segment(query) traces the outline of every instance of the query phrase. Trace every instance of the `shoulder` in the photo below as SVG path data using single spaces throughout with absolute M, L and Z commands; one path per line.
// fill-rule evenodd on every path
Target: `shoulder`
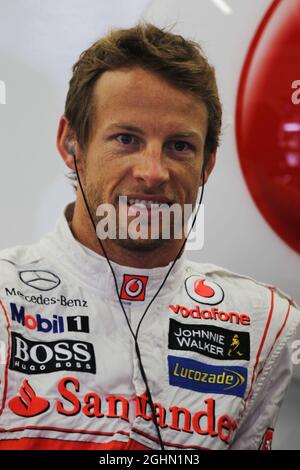
M 30 245 L 19 245 L 4 249 L 0 250 L 0 290 L 12 284 L 12 282 L 13 286 L 20 277 L 20 273 L 27 271 L 34 270 L 41 258 L 41 256 L 37 249 L 37 244 Z
M 271 283 L 259 280 L 245 274 L 235 272 L 221 266 L 210 263 L 198 263 L 187 259 L 186 266 L 186 275 L 204 275 L 207 280 L 218 282 L 226 289 L 231 296 L 234 295 L 238 297 L 242 294 L 248 299 L 252 297 L 258 299 L 258 306 L 266 299 L 269 305 L 272 297 L 272 290 L 273 292 L 273 298 L 282 303 L 290 302 L 292 306 L 299 310 L 300 308 L 296 302 L 290 295 Z
M 206 313 L 214 309 L 224 328 L 233 329 L 238 333 L 248 334 L 250 338 L 250 361 L 247 367 L 249 379 L 245 396 L 247 402 L 255 403 L 267 384 L 275 378 L 284 392 L 285 386 L 279 384 L 287 384 L 292 374 L 292 357 L 293 341 L 297 328 L 300 323 L 300 308 L 292 297 L 273 284 L 255 279 L 249 276 L 231 271 L 218 265 L 188 261 L 186 265 L 186 290 L 195 288 L 197 280 L 203 281 L 202 285 L 210 287 L 217 292 L 220 287 L 223 294 L 212 309 L 209 304 L 204 306 Z M 242 322 L 241 318 L 246 318 L 247 322 Z M 186 293 L 191 297 L 191 292 Z
M 6 262 L 17 265 L 18 264 L 23 264 L 29 261 L 32 257 L 35 245 L 31 244 L 33 245 L 18 245 L 0 250 L 0 259 L 1 267 L 3 267 Z
M 251 328 L 257 336 L 257 340 L 260 347 L 268 350 L 272 347 L 281 348 L 295 332 L 300 322 L 300 307 L 290 295 L 271 283 L 260 281 L 244 274 L 238 273 L 217 265 L 208 263 L 197 263 L 193 261 L 187 260 L 186 267 L 186 281 L 194 285 L 198 277 L 204 279 L 203 285 L 216 290 L 221 289 L 223 297 L 217 305 L 219 309 L 232 310 L 245 313 L 250 317 L 251 323 Z

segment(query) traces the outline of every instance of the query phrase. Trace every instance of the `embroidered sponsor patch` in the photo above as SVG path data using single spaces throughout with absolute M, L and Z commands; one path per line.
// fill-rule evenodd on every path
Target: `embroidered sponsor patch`
M 108 431 L 107 426 L 108 421 L 113 424 L 111 430 L 118 429 L 117 422 L 129 422 L 132 416 L 137 416 L 147 424 L 152 419 L 149 401 L 146 391 L 134 397 L 117 394 L 100 394 L 95 391 L 95 385 L 91 389 L 86 382 L 69 374 L 64 377 L 59 377 L 58 383 L 54 383 L 50 394 L 49 391 L 49 381 L 42 382 L 37 378 L 32 377 L 22 379 L 20 387 L 8 400 L 8 407 L 15 415 L 30 419 L 30 425 L 36 430 L 40 429 L 50 434 L 59 431 L 86 435 L 87 429 L 94 433 L 95 428 L 101 436 L 103 431 Z M 156 402 L 156 415 L 160 428 L 168 429 L 175 438 L 184 435 L 197 438 L 192 440 L 197 445 L 200 437 L 207 436 L 213 444 L 214 439 L 228 445 L 231 441 L 237 424 L 229 409 L 225 414 L 221 414 L 215 398 L 205 397 L 202 401 L 201 397 L 193 409 L 186 408 L 185 400 L 177 406 L 164 407 L 163 403 Z M 80 413 L 80 420 L 76 419 L 73 423 L 80 422 L 80 429 L 67 429 L 62 428 L 64 421 L 67 427 L 72 416 L 78 418 Z M 51 426 L 57 420 L 61 429 Z M 151 434 L 146 436 L 153 442 Z M 174 446 L 178 449 L 178 440 Z M 38 416 L 37 421 L 31 418 Z M 91 423 L 96 419 L 95 426 Z M 6 431 L 13 431 L 13 428 Z M 51 424 L 48 428 L 47 423 Z
M 170 385 L 192 390 L 197 392 L 223 394 L 243 397 L 245 393 L 247 382 L 247 368 L 238 366 L 218 366 L 206 364 L 192 359 L 174 356 L 168 356 L 169 378 Z
M 125 274 L 121 290 L 120 296 L 122 300 L 141 301 L 145 300 L 146 287 L 148 280 L 148 276 L 137 276 L 129 275 Z
M 85 372 L 95 374 L 96 372 L 96 367 L 94 349 L 92 344 L 87 342 L 62 339 L 64 340 L 47 342 L 43 341 L 32 341 L 17 333 L 12 332 L 11 336 L 12 340 L 11 356 L 9 369 L 29 374 L 42 374 L 64 370 Z
M 49 271 L 45 270 L 24 270 L 19 272 L 19 277 L 22 282 L 28 286 L 37 290 L 42 291 L 49 291 L 54 289 L 60 285 L 61 281 L 59 277 L 55 274 Z
M 220 321 L 221 322 L 241 325 L 246 326 L 251 325 L 251 319 L 249 315 L 245 313 L 240 313 L 236 311 L 228 311 L 220 310 L 216 307 L 200 309 L 198 305 L 191 308 L 178 304 L 174 305 L 169 303 L 169 308 L 171 313 L 179 316 L 183 318 L 190 318 L 200 320 Z
M 192 275 L 186 279 L 185 284 L 186 290 L 188 295 L 194 300 L 199 303 L 211 305 L 216 305 L 222 302 L 224 298 L 224 292 L 220 285 L 200 275 Z
M 250 360 L 250 333 L 231 330 L 210 325 L 206 325 L 184 324 L 173 319 L 170 319 L 169 338 L 169 349 L 191 351 L 216 359 L 225 360 Z
M 25 310 L 26 306 L 18 305 L 14 303 L 10 303 L 10 310 L 12 322 L 16 322 L 29 330 L 47 334 L 50 333 L 56 334 L 63 333 L 66 331 L 73 332 L 80 332 L 89 333 L 89 320 L 88 316 L 76 315 L 78 316 L 65 316 L 54 314 L 50 315 L 38 313 L 34 313 L 29 309 L 31 313 L 27 313 L 28 309 Z
M 39 415 L 43 413 L 48 410 L 50 405 L 48 400 L 42 397 L 37 396 L 34 390 L 30 385 L 27 379 L 24 379 L 19 391 L 19 395 L 14 396 L 9 402 L 8 405 L 11 411 L 15 414 L 19 416 L 26 417 L 31 417 Z

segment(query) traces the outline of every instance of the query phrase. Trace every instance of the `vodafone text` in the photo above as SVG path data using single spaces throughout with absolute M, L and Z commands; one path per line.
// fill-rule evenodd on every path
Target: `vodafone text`
M 231 311 L 229 312 L 222 311 L 215 307 L 208 309 L 200 309 L 198 305 L 193 308 L 189 309 L 185 306 L 177 305 L 170 304 L 169 307 L 172 313 L 179 314 L 184 318 L 190 317 L 195 319 L 210 320 L 218 320 L 224 322 L 239 324 L 249 326 L 251 323 L 250 317 L 245 313 L 240 313 Z

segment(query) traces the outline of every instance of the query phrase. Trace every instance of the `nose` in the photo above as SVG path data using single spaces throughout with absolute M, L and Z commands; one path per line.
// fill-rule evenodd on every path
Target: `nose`
M 160 186 L 169 181 L 170 178 L 169 171 L 164 160 L 163 152 L 161 150 L 160 146 L 156 145 L 146 149 L 143 153 L 138 155 L 138 159 L 134 167 L 133 171 L 133 175 L 139 182 L 143 182 L 148 188 L 156 187 Z

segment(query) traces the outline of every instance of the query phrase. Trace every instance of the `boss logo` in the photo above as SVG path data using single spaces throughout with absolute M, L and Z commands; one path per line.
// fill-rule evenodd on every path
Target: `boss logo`
M 89 343 L 81 341 L 66 340 L 47 342 L 42 341 L 38 342 L 28 340 L 21 335 L 13 332 L 12 335 L 12 349 L 9 369 L 30 374 L 40 374 L 59 371 L 59 370 L 80 371 L 95 374 L 96 370 L 95 357 L 93 345 Z

